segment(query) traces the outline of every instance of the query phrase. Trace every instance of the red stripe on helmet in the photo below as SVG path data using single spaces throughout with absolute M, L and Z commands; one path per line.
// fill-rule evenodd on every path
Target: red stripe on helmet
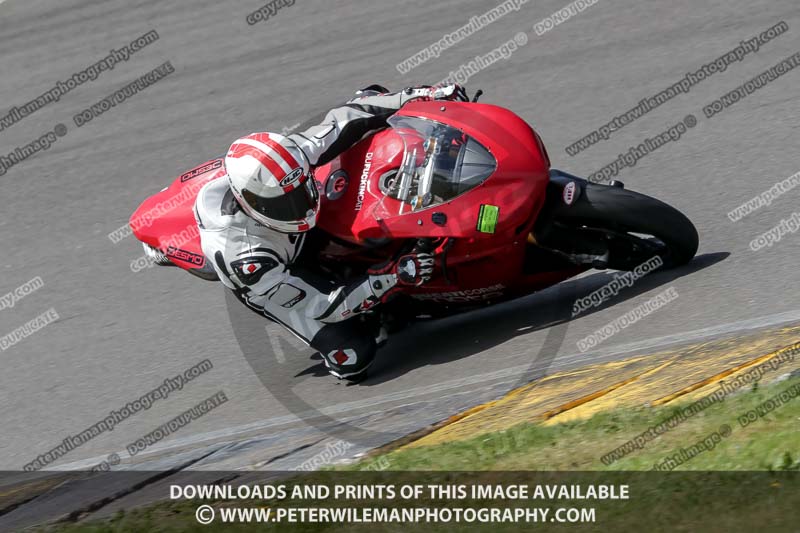
M 266 167 L 273 176 L 277 179 L 285 174 L 285 172 L 278 163 L 273 158 L 263 151 L 255 147 L 245 144 L 238 144 L 234 143 L 228 153 L 228 157 L 240 158 L 246 155 L 250 155 L 259 161 L 262 165 Z
M 278 141 L 271 138 L 268 133 L 258 133 L 248 136 L 252 139 L 267 145 L 278 153 L 290 167 L 292 170 L 301 166 L 293 155 Z

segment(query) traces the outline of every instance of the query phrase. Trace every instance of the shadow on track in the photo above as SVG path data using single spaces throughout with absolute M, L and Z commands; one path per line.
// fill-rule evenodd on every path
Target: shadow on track
M 516 337 L 572 321 L 572 301 L 567 305 L 558 300 L 561 294 L 574 294 L 583 298 L 611 281 L 616 271 L 600 271 L 579 279 L 565 282 L 535 294 L 495 306 L 447 318 L 418 323 L 391 337 L 387 345 L 380 349 L 369 377 L 357 386 L 374 386 L 394 379 L 418 367 L 443 364 L 480 354 Z M 680 278 L 710 267 L 726 259 L 730 255 L 727 251 L 700 255 L 683 267 L 664 271 L 656 271 L 636 281 L 633 286 L 622 289 L 618 295 L 609 299 L 601 305 L 584 311 L 576 319 L 615 306 Z M 323 364 L 319 363 L 301 372 L 297 376 L 328 376 Z M 491 361 L 486 361 L 487 370 L 491 368 Z M 320 360 L 318 354 L 311 359 Z M 620 315 L 628 310 L 620 310 Z

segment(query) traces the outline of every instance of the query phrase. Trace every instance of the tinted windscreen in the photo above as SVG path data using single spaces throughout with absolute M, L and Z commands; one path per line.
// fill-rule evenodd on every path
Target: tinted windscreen
M 381 189 L 386 195 L 411 205 L 412 210 L 427 208 L 450 200 L 477 186 L 487 179 L 496 170 L 496 160 L 488 150 L 472 137 L 449 125 L 426 119 L 395 115 L 387 121 L 403 140 L 405 148 L 402 163 L 395 173 L 387 175 L 381 183 Z

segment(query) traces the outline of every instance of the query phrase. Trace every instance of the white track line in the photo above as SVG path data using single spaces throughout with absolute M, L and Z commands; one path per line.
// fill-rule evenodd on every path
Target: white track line
M 648 349 L 663 348 L 673 345 L 697 341 L 734 332 L 741 332 L 800 321 L 800 309 L 787 312 L 714 326 L 683 333 L 659 337 L 647 340 L 612 346 L 604 350 L 559 357 L 544 369 L 523 365 L 518 365 L 496 371 L 448 381 L 389 394 L 341 404 L 301 414 L 300 417 L 323 414 L 328 416 L 397 401 L 415 398 L 430 394 L 496 380 L 505 380 L 513 383 L 522 373 L 539 370 L 558 370 L 565 367 L 574 367 L 578 362 L 595 363 L 611 356 Z M 136 456 L 140 457 L 161 453 L 167 450 L 189 446 L 199 446 L 205 443 L 230 438 L 252 432 L 298 422 L 300 418 L 294 415 L 284 415 L 247 424 L 175 439 L 164 445 L 154 445 L 150 450 Z M 107 454 L 52 467 L 46 470 L 63 471 L 86 469 L 107 459 Z M 117 452 L 121 460 L 127 459 L 129 455 L 125 450 Z M 416 400 L 404 405 L 418 403 L 425 400 Z

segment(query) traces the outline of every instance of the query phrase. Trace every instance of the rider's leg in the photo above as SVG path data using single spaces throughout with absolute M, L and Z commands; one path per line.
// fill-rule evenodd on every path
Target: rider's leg
M 320 329 L 311 341 L 310 346 L 319 351 L 329 372 L 337 378 L 353 381 L 360 381 L 366 377 L 368 369 L 373 362 L 377 348 L 375 335 L 367 325 L 358 320 L 350 320 L 344 322 L 329 324 Z

